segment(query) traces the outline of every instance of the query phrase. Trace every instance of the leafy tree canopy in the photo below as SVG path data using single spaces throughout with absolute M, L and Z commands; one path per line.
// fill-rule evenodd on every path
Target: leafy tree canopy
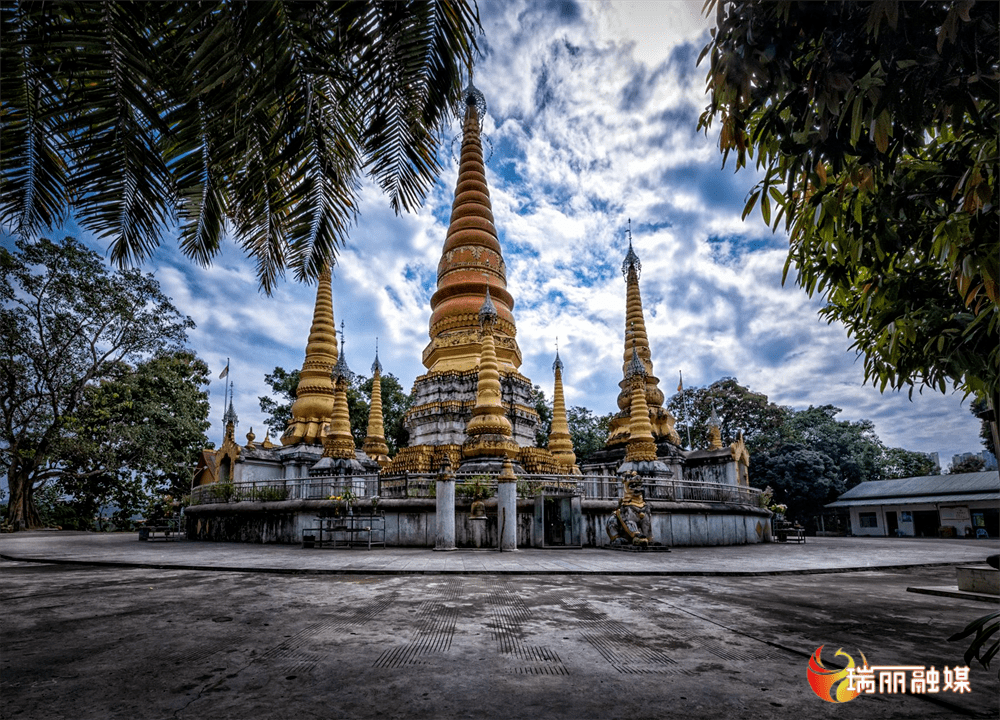
M 178 498 L 189 493 L 194 464 L 207 441 L 209 402 L 206 389 L 209 381 L 209 367 L 191 352 L 182 350 L 160 354 L 133 367 L 120 363 L 101 382 L 86 389 L 84 401 L 75 413 L 65 419 L 66 434 L 58 441 L 54 454 L 61 458 L 65 468 L 57 486 L 71 498 L 71 503 L 81 517 L 93 518 L 102 507 L 113 505 L 116 525 L 123 526 L 124 520 L 141 510 L 150 493 Z
M 0 471 L 6 472 L 11 491 L 7 521 L 16 528 L 37 527 L 41 521 L 33 501 L 34 492 L 48 482 L 66 477 L 80 465 L 71 461 L 73 433 L 103 422 L 111 426 L 118 423 L 115 406 L 121 401 L 113 393 L 102 395 L 97 391 L 102 382 L 120 380 L 136 365 L 156 354 L 179 351 L 193 322 L 176 311 L 153 277 L 134 270 L 110 272 L 99 257 L 71 237 L 56 243 L 44 238 L 34 243 L 19 239 L 13 252 L 0 247 L 0 448 Z
M 542 388 L 538 385 L 534 385 L 533 390 L 534 406 L 539 418 L 539 423 L 536 432 L 536 443 L 537 447 L 544 448 L 548 448 L 548 441 L 551 430 L 553 411 L 553 402 L 547 399 Z
M 693 448 L 707 447 L 709 440 L 709 420 L 714 406 L 719 419 L 722 437 L 728 440 L 734 439 L 741 430 L 750 453 L 772 446 L 781 441 L 780 430 L 790 410 L 769 402 L 767 396 L 740 385 L 736 378 L 725 377 L 704 388 L 691 387 L 675 394 L 668 400 L 668 408 L 678 420 L 675 426 L 683 441 L 687 439 L 687 431 L 690 426 Z
M 883 458 L 883 478 L 892 479 L 936 475 L 940 474 L 940 469 L 937 463 L 928 455 L 924 453 L 906 450 L 902 448 L 886 448 Z
M 749 195 L 744 217 L 758 204 L 763 220 L 775 228 L 783 221 L 791 242 L 785 273 L 794 268 L 799 286 L 825 296 L 824 317 L 844 323 L 865 360 L 866 378 L 883 388 L 927 386 L 946 391 L 948 381 L 1000 406 L 1000 314 L 997 192 L 1000 80 L 998 68 L 1000 4 L 993 2 L 775 2 L 710 0 L 718 23 L 702 56 L 711 58 L 707 80 L 710 102 L 699 124 L 706 128 L 718 120 L 723 164 L 733 152 L 739 169 L 753 157 L 763 178 Z
M 845 488 L 849 489 L 862 482 L 883 479 L 884 445 L 876 434 L 873 422 L 869 420 L 849 421 L 837 421 L 836 417 L 842 409 L 829 405 L 791 412 L 782 429 L 782 434 L 789 441 L 828 455 L 837 466 Z
M 797 410 L 772 404 L 765 395 L 740 385 L 735 378 L 723 378 L 705 388 L 691 387 L 670 397 L 668 407 L 678 419 L 677 428 L 683 439 L 689 424 L 694 448 L 705 448 L 709 442 L 709 420 L 713 406 L 719 418 L 723 442 L 730 442 L 742 430 L 750 455 L 750 483 L 759 488 L 772 486 L 775 501 L 787 505 L 790 516 L 811 525 L 813 516 L 822 512 L 824 504 L 835 499 L 836 495 L 864 481 L 935 474 L 940 471 L 926 454 L 899 448 L 887 448 L 877 435 L 870 420 L 848 421 L 838 420 L 841 409 L 830 405 Z
M 567 421 L 575 455 L 578 464 L 584 463 L 596 452 L 603 449 L 607 440 L 610 423 L 613 417 L 613 413 L 602 416 L 596 416 L 590 409 L 580 406 L 572 406 L 567 411 Z
M 54 226 L 72 209 L 82 226 L 111 242 L 111 258 L 120 265 L 149 258 L 174 220 L 180 224 L 180 249 L 198 263 L 210 263 L 227 228 L 255 260 L 262 289 L 269 292 L 288 266 L 298 278 L 316 278 L 344 240 L 356 213 L 361 178 L 368 175 L 383 189 L 395 211 L 415 209 L 437 176 L 438 133 L 459 93 L 475 52 L 480 25 L 475 0 L 408 0 L 396 2 L 215 2 L 2 3 L 0 10 L 3 121 L 0 125 L 0 220 L 26 239 Z
M 266 415 L 265 424 L 270 430 L 271 434 L 280 438 L 291 420 L 291 408 L 296 397 L 296 393 L 300 378 L 300 371 L 296 369 L 290 372 L 281 367 L 275 367 L 273 372 L 265 375 L 265 381 L 271 388 L 272 393 L 280 399 L 269 396 L 258 396 L 260 411 Z
M 762 453 L 755 457 L 750 480 L 761 488 L 769 486 L 774 490 L 774 499 L 788 506 L 788 517 L 805 522 L 810 516 L 822 513 L 824 505 L 835 500 L 847 488 L 843 475 L 833 458 L 821 451 L 794 444 L 786 444 Z

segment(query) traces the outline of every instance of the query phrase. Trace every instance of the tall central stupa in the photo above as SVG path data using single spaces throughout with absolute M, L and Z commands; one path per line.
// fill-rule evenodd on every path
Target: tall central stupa
M 437 288 L 431 299 L 430 340 L 421 357 L 427 372 L 414 381 L 414 405 L 403 420 L 410 435 L 407 455 L 412 456 L 419 447 L 461 446 L 466 438 L 466 428 L 475 405 L 482 336 L 479 313 L 488 290 L 498 315 L 493 331 L 501 389 L 501 402 L 512 427 L 512 438 L 520 447 L 534 447 L 539 421 L 532 398 L 532 382 L 520 374 L 521 353 L 516 340 L 513 298 L 507 289 L 506 270 L 493 216 L 484 163 L 480 126 L 486 107 L 482 93 L 470 84 L 464 93 L 465 110 L 459 172 L 450 222 L 438 268 Z

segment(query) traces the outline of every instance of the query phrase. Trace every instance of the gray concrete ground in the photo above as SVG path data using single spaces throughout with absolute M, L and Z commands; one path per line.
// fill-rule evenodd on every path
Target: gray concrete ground
M 946 638 L 992 608 L 984 603 L 908 593 L 906 587 L 955 584 L 954 565 L 978 561 L 999 548 L 996 542 L 828 538 L 792 545 L 676 549 L 667 555 L 634 555 L 595 550 L 436 553 L 418 550 L 304 550 L 300 548 L 188 542 L 145 544 L 128 535 L 31 533 L 0 536 L 0 717 L 21 719 L 160 718 L 667 718 L 908 718 L 997 717 L 1000 688 L 996 672 L 972 666 L 969 694 L 863 696 L 844 704 L 823 703 L 806 684 L 807 657 L 821 645 L 828 666 L 837 648 L 877 665 L 961 666 L 965 643 Z

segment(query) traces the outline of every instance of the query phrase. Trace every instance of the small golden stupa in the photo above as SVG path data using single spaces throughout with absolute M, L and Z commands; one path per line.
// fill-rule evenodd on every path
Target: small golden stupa
M 372 373 L 372 387 L 367 432 L 362 448 L 367 456 L 378 463 L 381 468 L 388 465 L 390 461 L 388 456 L 389 450 L 385 437 L 383 413 L 381 395 L 381 374 L 383 369 L 378 357 L 377 338 L 376 341 L 376 350 L 374 362 L 371 367 Z
M 562 471 L 568 474 L 579 475 L 580 470 L 576 463 L 576 459 L 569 430 L 562 379 L 562 373 L 564 366 L 557 349 L 555 360 L 552 365 L 554 376 L 553 410 L 551 428 L 548 440 L 548 448 L 556 462 Z

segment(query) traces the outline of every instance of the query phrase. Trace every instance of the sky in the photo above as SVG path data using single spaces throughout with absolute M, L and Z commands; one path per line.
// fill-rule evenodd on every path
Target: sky
M 625 284 L 621 273 L 629 219 L 634 247 L 642 263 L 640 283 L 655 374 L 669 397 L 683 371 L 685 387 L 704 386 L 729 375 L 776 403 L 798 409 L 829 403 L 843 409 L 840 420 L 871 419 L 886 445 L 939 454 L 945 469 L 954 453 L 981 451 L 979 424 L 957 392 L 883 393 L 868 384 L 845 329 L 817 316 L 823 302 L 781 278 L 787 251 L 787 236 L 769 231 L 756 212 L 740 221 L 747 191 L 759 180 L 753 171 L 722 168 L 716 131 L 698 132 L 697 119 L 707 103 L 704 67 L 695 63 L 709 36 L 710 21 L 701 16 L 702 0 L 520 2 L 480 2 L 484 34 L 474 80 L 488 102 L 483 130 L 494 151 L 486 168 L 493 210 L 506 262 L 523 363 L 520 371 L 552 397 L 552 364 L 558 338 L 567 404 L 584 406 L 601 415 L 616 409 L 625 331 Z M 345 325 L 347 362 L 353 371 L 369 376 L 377 339 L 381 364 L 407 387 L 425 371 L 419 358 L 428 341 L 429 306 L 455 189 L 458 121 L 443 132 L 442 174 L 419 212 L 396 217 L 375 185 L 364 186 L 358 221 L 333 273 L 334 318 Z M 142 268 L 153 273 L 179 310 L 197 323 L 189 343 L 213 370 L 210 440 L 221 443 L 225 383 L 217 378 L 230 359 L 239 439 L 252 428 L 260 441 L 266 432 L 257 397 L 267 393 L 264 375 L 276 367 L 301 368 L 316 289 L 287 278 L 269 298 L 258 291 L 254 264 L 230 241 L 208 269 L 193 264 L 168 239 Z M 107 243 L 73 232 L 105 256 Z

